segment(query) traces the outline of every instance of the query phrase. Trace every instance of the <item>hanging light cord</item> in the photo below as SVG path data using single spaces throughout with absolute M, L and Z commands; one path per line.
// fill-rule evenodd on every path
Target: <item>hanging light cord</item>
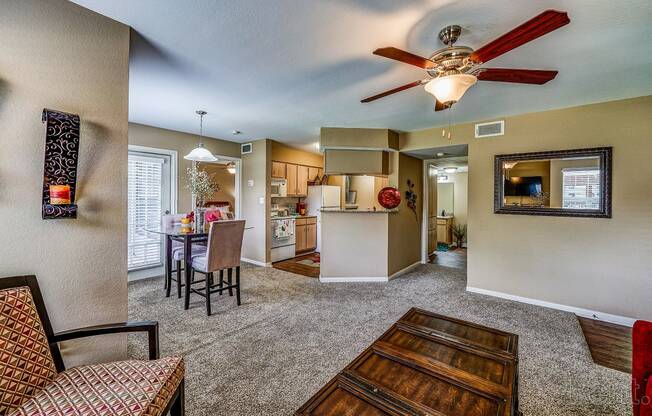
M 204 114 L 200 114 L 200 124 L 199 143 L 199 147 L 204 147 L 203 144 L 202 134 L 203 132 L 203 118 Z

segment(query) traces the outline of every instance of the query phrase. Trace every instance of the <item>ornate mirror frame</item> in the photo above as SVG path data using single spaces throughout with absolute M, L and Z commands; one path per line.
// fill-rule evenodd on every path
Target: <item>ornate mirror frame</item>
M 532 215 L 578 217 L 605 218 L 611 218 L 612 156 L 612 147 L 579 149 L 525 153 L 496 155 L 494 165 L 494 213 L 499 214 Z M 600 170 L 602 174 L 600 178 L 601 184 L 600 209 L 596 210 L 580 209 L 570 209 L 543 207 L 532 207 L 504 206 L 504 186 L 503 167 L 505 162 L 582 157 L 595 157 L 599 157 Z

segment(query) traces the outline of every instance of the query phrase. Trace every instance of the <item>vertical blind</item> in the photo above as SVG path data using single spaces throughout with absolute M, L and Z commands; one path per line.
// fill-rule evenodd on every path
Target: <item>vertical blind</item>
M 566 169 L 562 170 L 563 178 L 562 208 L 574 209 L 600 209 L 600 170 L 591 168 L 593 169 Z
M 162 212 L 162 173 L 164 160 L 160 158 L 143 156 L 130 153 L 128 157 L 128 269 L 137 269 L 161 264 L 161 241 L 159 236 L 145 231 L 149 227 L 157 227 L 160 223 Z

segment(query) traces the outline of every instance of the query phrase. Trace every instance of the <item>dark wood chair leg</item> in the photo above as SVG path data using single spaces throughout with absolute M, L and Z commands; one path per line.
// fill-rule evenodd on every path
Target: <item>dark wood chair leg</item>
M 240 266 L 237 266 L 236 269 L 236 293 L 237 305 L 239 306 L 241 305 L 240 286 Z
M 229 289 L 229 296 L 233 296 L 233 291 L 231 287 L 230 287 L 232 284 L 232 275 L 233 269 L 231 268 L 229 268 L 227 272 L 228 278 L 227 276 Z
M 224 280 L 224 270 L 220 270 L 219 273 L 219 288 L 221 289 L 223 288 Z M 219 295 L 222 295 L 222 290 L 220 290 L 219 293 Z
M 176 270 L 177 288 L 177 292 L 178 298 L 181 298 L 182 293 L 181 288 L 182 284 L 181 263 L 181 261 L 177 261 L 176 264 Z
M 164 287 L 166 292 L 165 296 L 170 298 L 171 288 L 172 272 L 171 268 L 167 267 L 165 271 L 165 279 Z
M 185 385 L 184 380 L 181 380 L 178 389 L 178 394 L 176 399 L 172 405 L 170 412 L 170 416 L 185 416 Z
M 206 310 L 207 316 L 211 316 L 211 298 L 210 300 L 211 289 L 212 273 L 207 273 L 205 277 L 205 287 L 206 293 L 205 291 L 206 303 Z

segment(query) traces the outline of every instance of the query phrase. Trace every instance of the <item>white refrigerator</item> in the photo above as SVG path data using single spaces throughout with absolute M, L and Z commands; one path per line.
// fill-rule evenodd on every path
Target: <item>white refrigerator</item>
M 341 190 L 339 186 L 323 185 L 318 186 L 309 186 L 307 198 L 305 200 L 307 207 L 307 211 L 308 215 L 315 216 L 317 217 L 317 246 L 316 251 L 321 253 L 321 209 L 337 209 L 341 208 L 341 203 L 340 196 Z

